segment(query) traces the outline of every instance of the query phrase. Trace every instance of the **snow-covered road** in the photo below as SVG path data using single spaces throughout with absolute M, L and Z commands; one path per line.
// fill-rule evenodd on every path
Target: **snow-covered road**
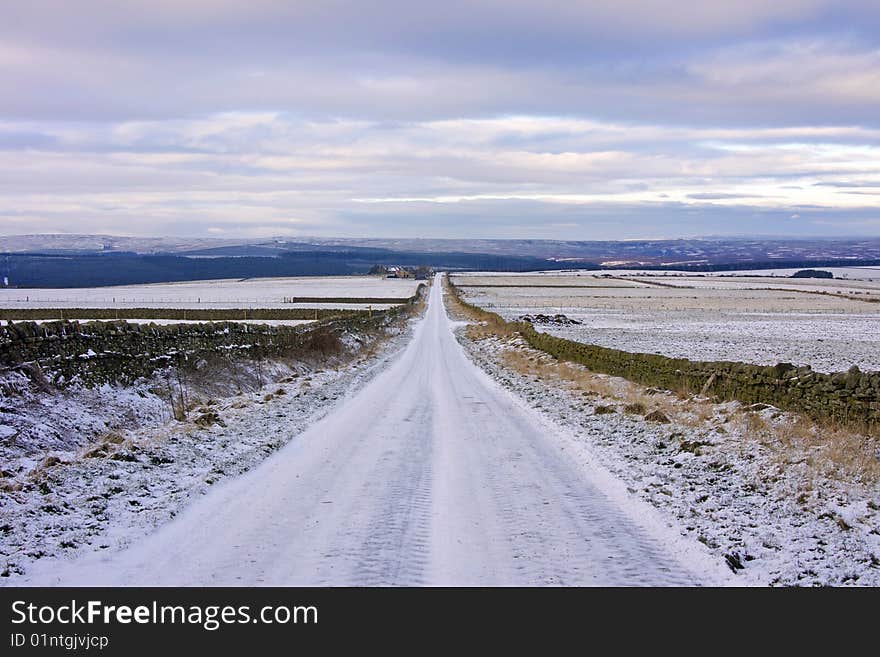
M 31 584 L 125 585 L 685 585 L 701 581 L 697 564 L 684 565 L 681 553 L 629 509 L 626 496 L 609 495 L 601 476 L 575 459 L 565 440 L 468 360 L 454 336 L 443 305 L 440 279 L 432 287 L 427 314 L 415 329 L 412 341 L 387 369 L 340 404 L 338 408 L 247 474 L 219 485 L 167 525 L 118 554 L 96 554 L 34 574 Z

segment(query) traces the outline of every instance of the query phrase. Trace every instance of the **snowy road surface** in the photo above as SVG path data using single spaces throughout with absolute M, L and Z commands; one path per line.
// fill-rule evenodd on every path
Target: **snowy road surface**
M 119 553 L 94 555 L 56 566 L 31 580 L 33 584 L 114 585 L 683 585 L 699 583 L 700 575 L 681 563 L 681 554 L 626 509 L 627 502 L 606 494 L 593 473 L 564 450 L 565 442 L 471 362 L 456 341 L 443 305 L 439 279 L 432 288 L 426 317 L 417 326 L 411 343 L 385 371 L 253 471 L 221 484 L 165 526 Z

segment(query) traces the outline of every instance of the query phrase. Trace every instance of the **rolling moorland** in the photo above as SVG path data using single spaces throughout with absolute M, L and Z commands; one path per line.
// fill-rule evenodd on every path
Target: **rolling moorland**
M 28 235 L 0 237 L 0 273 L 13 287 L 83 287 L 229 278 L 366 274 L 374 265 L 426 266 L 444 271 L 526 271 L 637 267 L 662 270 L 713 271 L 790 267 L 880 265 L 880 239 L 706 239 L 599 241 L 489 240 L 376 239 L 280 238 L 263 241 L 153 238 L 126 238 L 90 235 Z

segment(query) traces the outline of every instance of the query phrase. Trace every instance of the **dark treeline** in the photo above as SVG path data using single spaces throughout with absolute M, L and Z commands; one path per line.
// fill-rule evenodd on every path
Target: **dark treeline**
M 7 277 L 12 288 L 47 287 L 52 288 L 85 287 L 233 278 L 367 274 L 375 265 L 423 266 L 438 270 L 504 271 L 517 272 L 545 270 L 592 269 L 632 269 L 634 266 L 602 267 L 593 262 L 572 261 L 560 262 L 537 257 L 471 253 L 427 253 L 396 251 L 367 247 L 286 251 L 276 256 L 216 256 L 146 255 L 130 253 L 96 254 L 0 254 L 0 278 Z M 707 272 L 785 268 L 879 266 L 880 259 L 830 259 L 826 260 L 784 260 L 665 266 L 653 265 L 634 267 L 641 270 Z
M 540 258 L 468 253 L 411 253 L 365 248 L 338 250 L 293 251 L 272 257 L 250 256 L 187 257 L 176 255 L 144 255 L 125 253 L 93 255 L 21 254 L 0 254 L 0 277 L 7 277 L 11 287 L 88 287 L 200 280 L 206 279 L 365 274 L 377 264 L 411 267 L 423 266 L 446 270 L 527 271 L 550 268 L 562 269 L 597 265 L 583 263 L 559 265 Z

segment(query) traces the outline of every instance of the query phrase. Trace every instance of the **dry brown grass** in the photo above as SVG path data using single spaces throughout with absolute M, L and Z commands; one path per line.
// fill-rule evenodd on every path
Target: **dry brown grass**
M 79 456 L 82 458 L 103 458 L 115 452 L 117 446 L 125 444 L 129 441 L 121 434 L 114 431 L 110 431 L 100 436 L 90 444 L 81 449 Z
M 650 395 L 643 388 L 625 380 L 591 372 L 582 366 L 566 362 L 560 362 L 548 356 L 532 350 L 520 349 L 511 349 L 502 353 L 501 360 L 503 365 L 521 374 L 549 382 L 559 382 L 572 392 L 584 396 L 612 400 L 623 405 L 624 412 L 642 415 L 658 410 L 672 417 L 675 412 L 675 402 L 667 395 Z
M 89 444 L 81 448 L 77 454 L 76 459 L 106 458 L 114 454 L 119 446 L 131 443 L 123 435 L 115 431 L 110 431 L 101 435 Z M 25 478 L 28 483 L 39 485 L 46 482 L 53 467 L 70 464 L 70 461 L 51 455 L 46 457 L 27 472 Z M 21 482 L 10 488 L 6 488 L 10 490 L 21 490 Z
M 608 406 L 608 401 L 621 405 L 625 413 L 642 415 L 659 410 L 677 425 L 706 430 L 712 429 L 724 424 L 738 436 L 754 440 L 773 452 L 780 463 L 806 463 L 809 467 L 809 476 L 821 476 L 870 484 L 880 481 L 880 439 L 875 435 L 826 422 L 818 423 L 801 414 L 781 413 L 773 420 L 766 419 L 761 413 L 742 408 L 731 411 L 704 398 L 684 397 L 669 393 L 651 394 L 638 385 L 622 379 L 594 373 L 579 365 L 558 361 L 541 352 L 520 346 L 513 346 L 501 353 L 499 360 L 502 365 L 522 375 L 536 378 L 551 385 L 561 385 L 574 394 L 604 400 L 602 406 Z
M 757 412 L 749 411 L 744 411 L 736 414 L 734 420 L 734 425 L 747 435 L 760 439 L 764 439 L 771 431 L 771 425 L 766 422 Z
M 488 338 L 505 338 L 513 336 L 516 332 L 506 325 L 496 322 L 481 322 L 468 325 L 465 330 L 468 339 L 476 341 Z
M 770 430 L 770 436 L 778 442 L 778 459 L 784 463 L 806 462 L 824 475 L 837 478 L 860 480 L 864 483 L 874 483 L 880 481 L 880 439 L 875 435 L 850 429 L 828 422 L 816 422 L 799 415 L 786 415 Z
M 516 329 L 497 315 L 474 306 L 462 302 L 458 297 L 454 289 L 449 285 L 448 277 L 444 277 L 443 284 L 445 293 L 444 298 L 446 309 L 452 317 L 458 320 L 472 322 L 466 329 L 468 339 L 476 341 L 491 338 L 507 338 L 516 334 Z
M 442 279 L 442 283 L 444 294 L 444 303 L 446 307 L 457 319 L 482 320 L 486 319 L 491 313 L 471 304 L 465 303 L 459 295 L 459 290 L 452 284 L 447 276 Z
M 420 316 L 424 311 L 427 305 L 427 300 L 430 294 L 430 290 L 433 285 L 433 279 L 429 279 L 425 284 L 425 292 L 415 300 L 412 308 L 414 316 Z

